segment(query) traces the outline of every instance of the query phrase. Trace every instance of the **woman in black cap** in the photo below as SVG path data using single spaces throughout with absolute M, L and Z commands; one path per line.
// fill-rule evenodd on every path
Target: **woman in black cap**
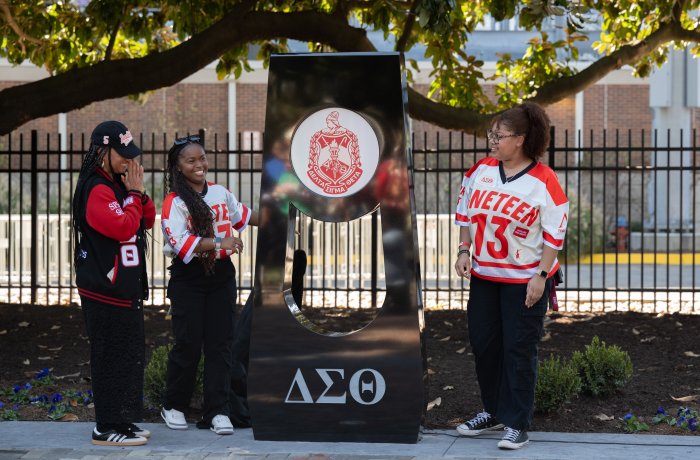
M 143 301 L 148 295 L 145 253 L 146 248 L 145 231 L 153 226 L 155 219 L 155 205 L 145 193 L 143 182 L 143 168 L 135 158 L 143 153 L 134 143 L 130 132 L 121 122 L 105 121 L 97 126 L 92 133 L 90 147 L 84 158 L 73 199 L 74 258 L 77 284 L 91 348 L 91 373 L 95 407 L 96 425 L 92 434 L 92 443 L 98 445 L 132 446 L 145 444 L 150 434 L 132 423 L 142 419 L 145 348 L 143 317 Z

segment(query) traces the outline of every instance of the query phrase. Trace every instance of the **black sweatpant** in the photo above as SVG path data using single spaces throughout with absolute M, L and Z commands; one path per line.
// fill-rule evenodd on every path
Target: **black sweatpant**
M 229 415 L 228 399 L 234 331 L 234 313 L 236 290 L 235 269 L 229 257 L 216 262 L 214 275 L 206 275 L 202 264 L 194 258 L 188 265 L 176 258 L 171 267 L 171 276 L 168 286 L 168 296 L 171 301 L 172 325 L 175 343 L 169 354 L 167 370 L 166 408 L 187 412 L 193 392 L 198 364 L 203 350 L 204 355 L 203 396 L 203 420 L 208 423 L 216 414 Z
M 132 309 L 106 304 L 81 296 L 81 304 L 90 344 L 91 381 L 94 400 L 96 422 L 100 430 L 108 429 L 140 421 L 143 417 L 143 397 L 145 346 L 143 309 L 140 302 L 137 308 Z
M 546 311 L 549 292 L 549 280 L 545 284 L 545 289 L 542 298 L 530 308 L 525 307 L 527 284 L 514 284 L 488 281 L 472 275 L 470 285 L 470 296 L 468 304 L 468 318 L 469 338 L 475 359 L 476 369 L 484 409 L 506 426 L 516 429 L 528 429 L 532 421 L 538 358 L 538 344 L 543 334 L 543 321 Z

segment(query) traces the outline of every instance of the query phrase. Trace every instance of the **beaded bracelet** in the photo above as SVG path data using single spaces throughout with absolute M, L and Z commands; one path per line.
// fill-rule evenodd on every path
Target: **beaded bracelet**
M 458 251 L 458 257 L 464 254 L 470 255 L 470 253 L 469 249 L 462 249 Z

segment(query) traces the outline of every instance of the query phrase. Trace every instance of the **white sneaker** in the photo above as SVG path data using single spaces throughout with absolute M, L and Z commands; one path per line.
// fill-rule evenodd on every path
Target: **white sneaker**
M 210 429 L 214 432 L 219 435 L 228 435 L 233 434 L 233 427 L 228 416 L 222 415 L 216 415 L 212 420 Z
M 167 426 L 171 429 L 178 430 L 183 430 L 188 428 L 187 422 L 183 413 L 175 409 L 167 410 L 163 407 L 161 411 L 161 416 L 165 422 Z

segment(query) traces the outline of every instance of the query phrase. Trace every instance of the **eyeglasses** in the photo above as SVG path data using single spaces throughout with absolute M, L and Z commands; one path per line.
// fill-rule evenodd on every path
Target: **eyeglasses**
M 512 137 L 516 137 L 521 135 L 517 134 L 513 134 L 505 135 L 499 134 L 488 129 L 487 134 L 487 140 L 494 144 L 499 144 L 502 139 Z
M 198 135 L 193 135 L 189 136 L 175 139 L 174 144 L 177 145 L 182 145 L 188 143 L 200 143 L 200 136 Z

